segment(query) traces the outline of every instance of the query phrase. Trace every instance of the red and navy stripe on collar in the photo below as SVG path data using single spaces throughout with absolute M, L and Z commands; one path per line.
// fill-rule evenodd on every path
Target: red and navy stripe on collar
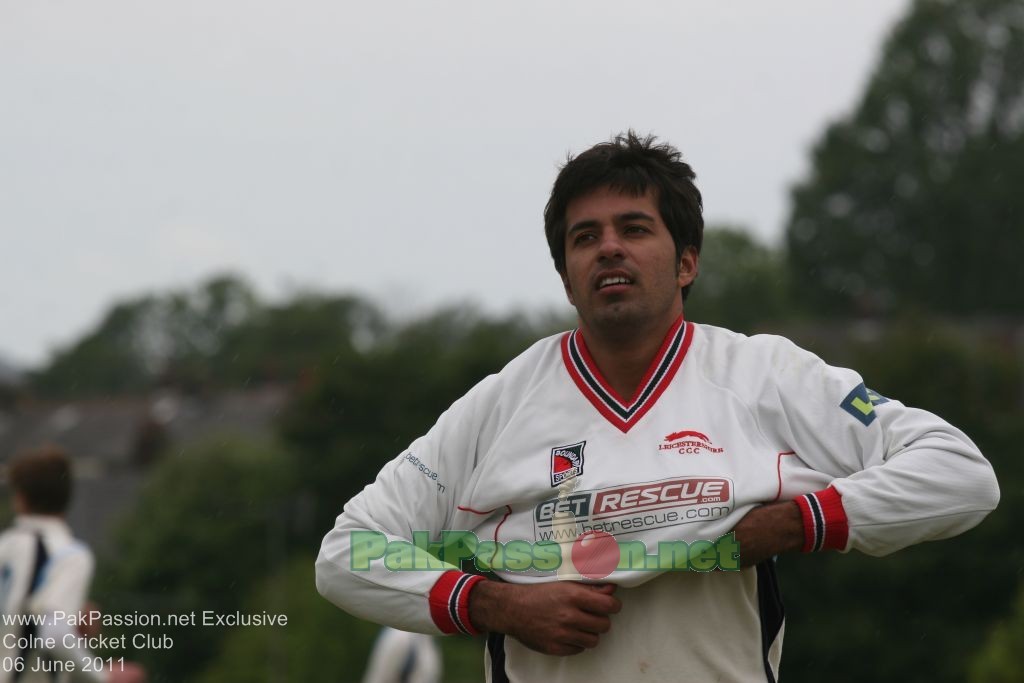
M 624 433 L 629 431 L 654 405 L 671 382 L 683 360 L 692 340 L 693 326 L 680 317 L 670 329 L 641 382 L 632 402 L 626 402 L 604 379 L 590 355 L 582 335 L 578 329 L 564 335 L 561 342 L 563 360 L 568 373 L 581 392 L 607 420 Z

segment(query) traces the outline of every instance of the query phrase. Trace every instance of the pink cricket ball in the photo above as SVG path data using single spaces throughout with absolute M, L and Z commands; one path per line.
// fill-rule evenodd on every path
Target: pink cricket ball
M 591 530 L 579 535 L 571 546 L 571 558 L 577 572 L 584 577 L 596 580 L 605 578 L 614 571 L 620 560 L 620 553 L 618 545 L 613 536 L 607 532 Z

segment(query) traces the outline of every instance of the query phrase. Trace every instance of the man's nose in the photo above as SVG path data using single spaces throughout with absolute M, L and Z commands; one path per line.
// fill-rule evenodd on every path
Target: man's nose
M 606 259 L 613 258 L 621 258 L 624 253 L 623 247 L 620 236 L 616 230 L 612 229 L 606 229 L 601 232 L 599 248 L 599 257 Z

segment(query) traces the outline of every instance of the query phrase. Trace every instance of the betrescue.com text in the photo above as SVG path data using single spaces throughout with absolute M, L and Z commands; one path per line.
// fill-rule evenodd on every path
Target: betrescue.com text
M 738 571 L 740 567 L 740 549 L 732 531 L 716 540 L 662 541 L 652 553 L 642 541 L 616 541 L 612 535 L 601 531 L 591 531 L 577 536 L 570 542 L 512 540 L 504 543 L 490 540 L 480 541 L 472 531 L 443 531 L 439 539 L 431 540 L 429 531 L 414 531 L 412 540 L 391 540 L 382 532 L 361 530 L 351 532 L 351 569 L 357 571 L 368 571 L 374 563 L 382 562 L 387 569 L 394 571 L 442 571 L 472 560 L 478 571 L 551 572 L 562 568 L 566 552 L 576 569 L 586 576 L 591 568 L 606 576 L 613 571 Z

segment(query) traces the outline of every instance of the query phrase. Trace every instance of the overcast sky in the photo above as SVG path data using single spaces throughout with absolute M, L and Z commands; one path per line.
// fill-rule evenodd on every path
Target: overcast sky
M 848 112 L 856 102 L 891 26 L 909 7 L 907 0 L 824 3 L 817 0 L 702 2 L 523 1 L 507 2 L 184 0 L 161 2 L 134 0 L 0 0 L 0 357 L 33 365 L 89 328 L 119 298 L 188 285 L 227 269 L 247 276 L 266 297 L 279 298 L 300 288 L 359 292 L 404 315 L 445 301 L 472 300 L 493 311 L 561 306 L 563 296 L 543 241 L 541 212 L 558 164 L 569 150 L 578 151 L 630 126 L 676 143 L 696 169 L 709 222 L 744 225 L 765 242 L 778 242 L 788 207 L 788 188 L 807 171 L 808 150 L 828 122 Z

